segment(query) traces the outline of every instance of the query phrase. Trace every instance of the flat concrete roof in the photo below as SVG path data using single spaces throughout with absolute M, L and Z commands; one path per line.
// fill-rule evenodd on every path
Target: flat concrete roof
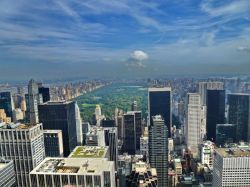
M 150 87 L 152 88 L 148 88 L 149 93 L 150 92 L 154 92 L 167 91 L 171 91 L 171 87 Z
M 219 148 L 215 150 L 221 155 L 221 156 L 225 158 L 230 157 L 250 157 L 250 147 L 247 148 L 249 149 L 241 148 Z
M 53 174 L 60 174 L 64 173 L 69 174 L 93 175 L 98 175 L 102 174 L 103 171 L 110 171 L 114 170 L 114 162 L 110 161 L 109 161 L 105 158 L 88 159 L 86 158 L 45 158 L 45 160 L 29 173 L 32 174 L 44 174 L 48 173 Z

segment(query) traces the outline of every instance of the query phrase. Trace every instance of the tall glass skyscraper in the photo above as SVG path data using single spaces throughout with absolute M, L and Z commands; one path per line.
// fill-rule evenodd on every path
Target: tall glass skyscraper
M 76 125 L 75 102 L 67 101 L 69 102 L 49 102 L 39 105 L 39 116 L 40 122 L 43 123 L 44 130 L 45 129 L 58 130 L 56 129 L 62 130 L 63 140 L 63 144 L 64 156 L 68 156 L 73 149 L 77 146 L 77 132 Z
M 161 115 L 165 122 L 165 126 L 166 124 L 168 128 L 168 137 L 171 137 L 172 118 L 172 103 L 171 88 L 169 87 L 166 87 L 162 88 L 149 88 L 148 93 L 148 102 L 149 116 L 150 124 L 152 124 L 152 116 L 159 115 Z
M 11 117 L 13 120 L 13 113 L 12 113 L 14 109 L 14 106 L 12 97 L 11 92 L 0 92 L 0 109 L 4 109 L 7 116 L 7 117 Z
M 246 141 L 250 141 L 250 107 L 250 95 L 248 94 L 228 94 L 228 122 L 232 124 L 236 124 L 236 140 L 239 141 L 241 140 Z
M 207 90 L 207 97 L 206 101 L 207 109 L 207 139 L 213 141 L 217 140 L 216 139 L 216 125 L 219 124 L 224 124 L 225 118 L 225 90 L 218 90 L 210 89 L 212 90 Z
M 158 187 L 168 187 L 168 129 L 164 122 L 163 118 L 159 115 L 155 116 L 152 116 L 152 121 L 153 121 L 149 128 L 149 160 L 151 167 L 156 168 L 157 172 L 158 180 Z
M 142 120 L 141 111 L 130 111 L 125 114 L 124 115 L 123 120 L 124 118 L 124 138 L 123 149 L 124 151 L 129 153 L 130 154 L 135 154 L 137 149 L 138 151 L 140 148 L 140 138 L 142 134 Z

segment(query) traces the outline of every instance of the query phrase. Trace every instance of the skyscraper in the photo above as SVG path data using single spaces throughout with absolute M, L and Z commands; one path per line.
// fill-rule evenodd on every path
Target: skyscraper
M 39 122 L 38 109 L 38 105 L 42 103 L 43 102 L 41 93 L 40 95 L 38 91 L 38 85 L 32 78 L 29 82 L 28 87 L 28 94 L 25 94 L 27 110 L 26 111 L 26 118 L 28 123 L 33 124 L 37 124 Z
M 115 162 L 115 168 L 117 168 L 118 149 L 118 145 L 117 128 L 115 127 L 111 127 L 113 128 L 104 128 L 105 136 L 105 142 L 106 146 L 109 146 L 109 150 L 110 160 Z
M 77 134 L 76 123 L 75 102 L 69 101 L 63 101 L 61 102 L 49 102 L 39 105 L 39 116 L 40 122 L 44 124 L 43 125 L 44 129 L 49 130 L 47 129 L 54 130 L 62 130 L 63 140 L 63 144 L 64 156 L 68 156 L 73 149 L 77 146 Z
M 0 157 L 0 186 L 3 187 L 15 187 L 16 185 L 15 175 L 14 164 L 12 160 L 6 160 Z
M 138 149 L 139 151 L 140 147 L 140 138 L 142 134 L 142 120 L 141 111 L 130 111 L 123 115 L 124 123 L 123 121 L 124 127 L 124 136 L 123 149 L 124 151 L 129 153 L 130 154 L 135 154 Z
M 206 119 L 207 123 L 207 139 L 210 140 L 215 141 L 216 139 L 216 125 L 219 124 L 224 124 L 225 118 L 225 90 L 207 90 L 207 115 Z
M 30 186 L 29 181 L 29 172 L 35 167 L 42 162 L 45 157 L 44 142 L 42 124 L 28 125 L 18 123 L 16 124 L 1 124 L 0 129 L 0 156 L 6 159 L 14 161 L 14 166 L 16 176 L 17 186 L 20 187 L 26 187 Z
M 82 145 L 83 141 L 82 126 L 82 119 L 80 114 L 80 110 L 77 103 L 75 103 L 75 109 L 76 119 L 76 123 L 77 139 L 77 143 L 78 145 Z
M 104 129 L 101 127 L 93 126 L 86 135 L 86 145 L 89 146 L 105 146 L 105 136 Z
M 227 149 L 229 148 L 220 148 L 215 150 L 214 158 L 213 173 L 213 179 L 212 186 L 215 187 L 227 187 L 231 186 L 236 187 L 249 187 L 250 185 L 250 148 L 248 145 L 246 149 L 242 147 Z
M 131 105 L 131 111 L 138 111 L 138 108 L 137 101 L 134 101 Z
M 63 155 L 63 142 L 62 131 L 60 130 L 45 130 L 43 131 L 44 137 L 45 155 L 47 157 L 62 157 Z
M 206 102 L 207 98 L 207 91 L 208 89 L 213 90 L 223 90 L 224 88 L 224 83 L 222 82 L 217 81 L 213 81 L 211 82 L 199 82 L 199 93 L 201 97 L 201 105 L 206 105 L 207 101 Z
M 12 113 L 14 109 L 14 105 L 12 96 L 11 92 L 0 92 L 0 109 L 4 109 L 7 116 L 8 117 L 9 117 L 13 119 L 12 117 L 13 117 Z
M 198 151 L 199 145 L 202 141 L 202 130 L 201 132 L 202 126 L 202 108 L 201 104 L 200 95 L 197 93 L 188 93 L 187 96 L 187 112 L 186 117 L 187 115 L 186 124 L 186 130 L 187 128 L 186 137 L 187 145 L 193 154 L 194 158 L 198 156 Z
M 236 141 L 236 125 L 234 124 L 217 124 L 216 129 L 216 145 L 219 146 L 224 146 L 224 144 L 229 143 L 235 143 Z
M 236 141 L 240 141 L 242 140 L 248 142 L 246 141 L 250 141 L 250 95 L 248 94 L 228 94 L 228 122 L 231 124 L 236 124 Z
M 38 91 L 39 89 L 39 94 L 41 94 L 43 99 L 43 102 L 47 102 L 50 101 L 50 89 L 46 87 L 40 86 L 39 85 Z
M 148 102 L 149 116 L 150 124 L 152 124 L 152 116 L 159 115 L 161 115 L 164 121 L 165 121 L 165 125 L 167 125 L 168 129 L 168 133 L 169 133 L 168 137 L 171 137 L 172 118 L 172 100 L 171 89 L 170 87 L 166 87 L 164 88 L 149 88 L 148 93 Z
M 163 118 L 159 115 L 152 117 L 153 123 L 150 125 L 149 130 L 149 162 L 151 166 L 151 167 L 156 168 L 157 172 L 158 180 L 158 187 L 168 187 L 168 130 L 166 125 L 164 122 Z

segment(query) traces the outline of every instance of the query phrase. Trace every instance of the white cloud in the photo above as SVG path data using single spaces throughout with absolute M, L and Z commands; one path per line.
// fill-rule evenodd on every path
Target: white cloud
M 131 58 L 134 60 L 139 61 L 143 61 L 148 59 L 149 57 L 149 55 L 145 52 L 140 50 L 136 50 L 132 52 L 134 53 L 131 54 Z
M 250 52 L 250 47 L 248 46 L 239 46 L 238 49 L 240 51 Z
M 204 12 L 206 12 L 211 15 L 214 16 L 218 16 L 231 15 L 245 13 L 250 11 L 250 1 L 248 0 L 240 0 L 234 1 L 228 4 L 222 6 L 216 7 L 213 6 L 213 2 L 216 2 L 213 0 L 207 0 L 202 3 L 201 8 Z

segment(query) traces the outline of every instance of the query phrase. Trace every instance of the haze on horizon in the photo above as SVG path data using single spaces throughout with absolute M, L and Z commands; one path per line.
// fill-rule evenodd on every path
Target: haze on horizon
M 12 0 L 1 0 L 0 5 L 0 80 L 24 80 L 33 77 L 39 79 L 51 79 L 81 77 L 112 77 L 119 76 L 124 77 L 166 75 L 180 75 L 237 74 L 250 74 L 250 0 L 199 0 L 195 1 L 185 0 L 166 1 L 162 0 L 157 1 L 151 0 L 147 1 L 119 0 L 70 0 L 22 0 L 18 1 Z

